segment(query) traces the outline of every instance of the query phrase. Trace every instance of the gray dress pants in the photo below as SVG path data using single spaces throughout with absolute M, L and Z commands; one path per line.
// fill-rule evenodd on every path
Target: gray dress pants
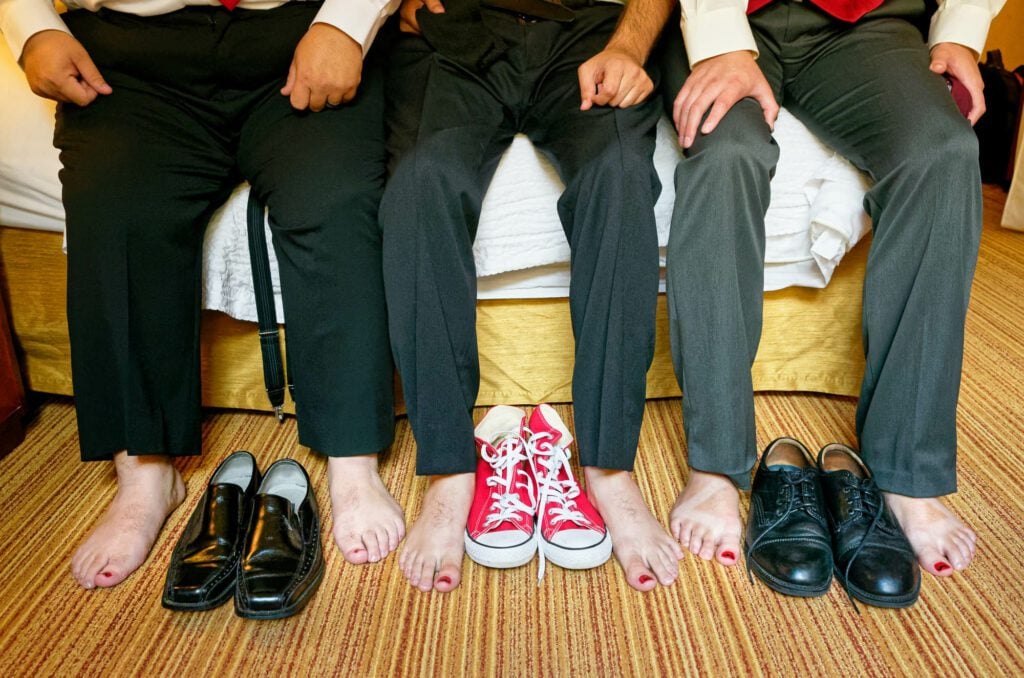
M 924 15 L 921 0 L 894 0 L 853 25 L 839 23 L 808 4 L 776 2 L 749 17 L 760 52 L 758 62 L 779 101 L 820 138 L 868 174 L 874 182 L 863 203 L 874 227 L 864 287 L 863 340 L 866 364 L 856 423 L 862 453 L 883 490 L 914 496 L 940 496 L 956 490 L 956 413 L 963 351 L 964 323 L 980 238 L 982 208 L 976 137 L 953 101 L 942 78 L 929 71 L 929 52 L 916 25 Z M 778 150 L 757 103 L 747 98 L 736 105 L 710 135 L 699 135 L 678 166 L 675 177 L 677 196 L 668 253 L 668 292 L 674 365 L 682 388 L 690 467 L 727 475 L 745 489 L 757 455 L 750 369 L 761 333 L 765 214 Z M 665 98 L 669 105 L 690 71 L 679 43 L 665 50 Z

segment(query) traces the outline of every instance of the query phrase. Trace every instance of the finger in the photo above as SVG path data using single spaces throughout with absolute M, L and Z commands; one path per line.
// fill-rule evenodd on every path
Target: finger
M 701 94 L 699 99 L 695 101 L 686 114 L 686 119 L 684 129 L 684 139 L 683 143 L 684 147 L 689 148 L 696 138 L 698 127 L 708 109 L 717 97 L 718 92 L 706 91 Z
M 613 102 L 612 105 L 623 109 L 633 106 L 641 100 L 642 100 L 643 94 L 643 90 L 642 85 L 635 85 L 626 92 L 620 94 L 618 102 Z
M 333 92 L 326 97 L 326 105 L 329 107 L 337 107 L 341 105 L 352 98 L 348 92 L 343 93 Z
M 425 0 L 424 3 L 430 12 L 436 14 L 444 13 L 445 11 L 444 7 L 441 0 Z
M 65 81 L 58 88 L 56 98 L 61 101 L 70 102 L 82 107 L 86 106 L 92 102 L 97 96 L 96 92 L 90 88 L 88 88 L 80 82 L 73 76 L 69 75 Z
M 110 85 L 106 82 L 90 57 L 83 50 L 81 54 L 75 55 L 72 59 L 74 66 L 78 69 L 81 79 L 90 86 L 95 92 L 106 95 L 112 92 Z
M 312 112 L 320 112 L 326 107 L 327 99 L 327 93 L 319 90 L 315 90 L 310 92 L 309 107 Z
M 615 107 L 619 107 L 627 95 L 636 87 L 641 83 L 631 74 L 624 74 L 620 80 L 617 93 L 609 100 L 608 105 Z
M 982 87 L 975 83 L 967 87 L 972 99 L 972 107 L 968 114 L 968 118 L 972 126 L 976 124 L 986 110 L 985 101 Z
M 284 87 L 279 92 L 284 96 L 289 96 L 292 94 L 296 81 L 296 68 L 293 60 L 290 66 Z
M 679 139 L 679 144 L 682 145 L 683 141 L 683 126 L 685 119 L 683 114 L 686 109 L 686 105 L 693 93 L 693 86 L 689 80 L 678 94 L 673 104 L 673 120 Z
M 778 117 L 780 108 L 774 96 L 769 88 L 765 87 L 760 89 L 754 93 L 754 98 L 762 108 L 766 122 L 771 130 L 773 130 Z
M 730 94 L 723 94 L 713 104 L 701 128 L 701 133 L 706 135 L 712 133 L 722 119 L 736 102 L 735 97 Z
M 297 110 L 306 110 L 309 106 L 311 92 L 307 86 L 297 83 L 293 88 L 290 95 L 290 101 L 292 106 Z
M 940 59 L 933 59 L 931 62 L 929 67 L 931 71 L 938 74 L 942 74 L 946 73 L 948 68 L 948 64 L 944 60 Z
M 593 98 L 594 105 L 605 105 L 609 103 L 621 89 L 623 76 L 623 68 L 620 63 L 613 61 L 605 68 L 603 76 L 597 88 L 597 93 Z
M 580 90 L 581 102 L 581 110 L 589 110 L 593 105 L 593 98 L 597 92 L 597 86 L 600 76 L 600 68 L 598 64 L 588 61 L 581 65 L 578 70 L 578 78 Z

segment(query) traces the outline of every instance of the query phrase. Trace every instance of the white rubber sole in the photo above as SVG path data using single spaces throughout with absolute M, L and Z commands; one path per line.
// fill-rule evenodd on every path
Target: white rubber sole
M 610 559 L 612 552 L 612 541 L 610 535 L 605 531 L 604 539 L 596 544 L 583 548 L 564 548 L 544 539 L 543 549 L 546 560 L 561 568 L 578 570 L 591 569 L 602 565 Z
M 524 543 L 506 546 L 493 546 L 484 544 L 474 540 L 466 530 L 464 534 L 465 550 L 470 559 L 483 566 L 498 569 L 507 569 L 523 566 L 532 560 L 537 551 L 537 543 L 535 538 L 528 538 Z

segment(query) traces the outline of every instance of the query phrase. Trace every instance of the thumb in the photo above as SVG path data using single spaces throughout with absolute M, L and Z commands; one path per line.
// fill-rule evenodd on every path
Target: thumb
M 83 49 L 82 53 L 76 55 L 72 57 L 72 61 L 79 73 L 82 80 L 90 86 L 97 92 L 101 94 L 109 94 L 113 91 L 110 86 L 104 79 L 92 60 Z
M 929 67 L 931 71 L 938 74 L 942 74 L 947 72 L 948 67 L 947 63 L 943 60 L 939 59 L 933 59 L 931 62 Z
M 296 68 L 293 60 L 290 66 L 285 85 L 279 92 L 284 96 L 290 96 L 295 84 L 296 76 Z

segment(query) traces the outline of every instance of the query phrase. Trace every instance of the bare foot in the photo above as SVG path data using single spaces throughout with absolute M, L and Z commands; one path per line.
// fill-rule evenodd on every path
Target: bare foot
M 384 485 L 378 473 L 377 454 L 349 457 L 332 457 L 328 459 L 328 475 L 333 517 L 333 534 L 337 547 L 347 562 L 354 564 L 376 563 L 395 550 L 405 534 L 405 524 L 403 511 Z
M 923 569 L 936 576 L 949 576 L 968 567 L 975 554 L 977 537 L 976 533 L 959 520 L 938 498 L 917 498 L 891 493 L 884 493 L 886 501 L 905 533 Z
M 612 539 L 614 555 L 625 573 L 628 584 L 639 591 L 649 591 L 659 583 L 665 586 L 672 584 L 678 576 L 678 561 L 683 555 L 682 551 L 665 531 L 647 507 L 638 487 L 628 472 L 585 467 L 588 497 L 602 515 Z
M 714 558 L 720 563 L 727 566 L 735 565 L 738 561 L 742 528 L 739 512 L 739 494 L 734 484 L 728 477 L 690 469 L 689 480 L 677 499 L 670 516 L 670 530 L 683 548 L 707 561 Z
M 464 547 L 464 534 L 474 491 L 474 473 L 433 477 L 424 498 L 419 518 L 411 527 L 399 557 L 399 566 L 410 584 L 424 592 L 432 591 L 448 592 L 457 588 L 460 582 Z
M 166 456 L 130 456 L 122 452 L 114 456 L 118 487 L 114 500 L 92 532 L 80 546 L 71 559 L 71 570 L 74 577 L 84 588 L 111 587 L 120 583 L 142 565 L 149 553 L 167 517 L 184 499 L 185 487 L 179 474 Z

